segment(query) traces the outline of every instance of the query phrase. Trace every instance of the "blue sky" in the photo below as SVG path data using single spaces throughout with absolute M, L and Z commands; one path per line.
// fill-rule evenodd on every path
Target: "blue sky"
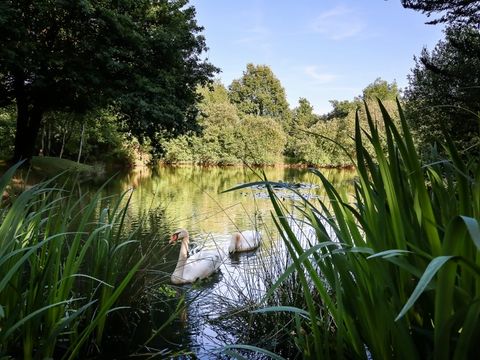
M 269 65 L 285 89 L 290 108 L 297 106 L 299 97 L 306 97 L 313 106 L 316 113 L 322 114 L 332 110 L 328 100 L 351 100 L 378 77 L 390 82 L 396 80 L 401 89 L 408 85 L 407 76 L 414 65 L 413 56 L 419 54 L 424 46 L 431 50 L 439 40 L 443 38 L 442 27 L 423 24 L 428 20 L 425 15 L 403 8 L 398 0 L 347 0 L 343 1 L 325 0 L 237 0 L 191 0 L 190 4 L 197 9 L 197 23 L 205 28 L 204 33 L 209 49 L 206 55 L 209 61 L 221 69 L 220 80 L 227 86 L 235 79 L 240 78 L 248 63 Z

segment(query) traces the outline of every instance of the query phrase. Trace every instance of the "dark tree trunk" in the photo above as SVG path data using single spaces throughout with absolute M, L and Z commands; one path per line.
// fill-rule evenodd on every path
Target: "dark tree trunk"
M 28 163 L 34 154 L 36 142 L 43 114 L 43 112 L 40 107 L 33 105 L 29 106 L 28 99 L 25 88 L 24 78 L 22 74 L 16 74 L 15 79 L 15 92 L 17 107 L 17 120 L 14 147 L 14 153 L 12 162 L 17 162 L 21 160 L 27 160 Z

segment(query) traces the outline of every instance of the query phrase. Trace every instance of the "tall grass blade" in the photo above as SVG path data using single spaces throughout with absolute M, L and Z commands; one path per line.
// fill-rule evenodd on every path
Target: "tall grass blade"
M 307 319 L 310 319 L 310 314 L 306 311 L 302 309 L 296 308 L 298 307 L 288 306 L 273 306 L 269 307 L 266 307 L 251 311 L 251 313 L 259 313 L 257 314 L 272 312 L 289 312 L 301 315 L 302 316 Z
M 88 338 L 100 321 L 102 321 L 118 298 L 122 293 L 133 277 L 145 259 L 143 256 L 135 265 L 133 268 L 131 268 L 125 277 L 105 303 L 100 309 L 98 313 L 88 326 L 83 331 L 76 343 L 74 347 L 68 357 L 63 357 L 71 360 L 75 359 L 78 355 L 82 345 Z
M 429 264 L 411 295 L 410 297 L 398 315 L 394 320 L 397 321 L 403 317 L 409 309 L 413 306 L 415 302 L 420 296 L 427 287 L 433 278 L 436 274 L 442 267 L 445 263 L 454 258 L 454 256 L 440 256 L 433 259 Z

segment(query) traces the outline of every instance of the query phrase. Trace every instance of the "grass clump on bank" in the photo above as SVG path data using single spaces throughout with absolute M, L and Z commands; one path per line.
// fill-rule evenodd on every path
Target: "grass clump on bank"
M 71 160 L 54 157 L 44 156 L 33 156 L 31 162 L 33 166 L 46 171 L 50 170 L 56 174 L 67 170 L 71 170 L 81 172 L 89 172 L 93 171 L 93 167 L 82 163 L 75 162 Z
M 11 356 L 25 359 L 40 358 L 57 358 L 70 359 L 98 354 L 107 335 L 108 322 L 132 304 L 142 290 L 138 271 L 148 258 L 148 250 L 135 239 L 135 231 L 127 226 L 128 192 L 107 201 L 100 195 L 102 188 L 94 194 L 75 194 L 75 186 L 57 186 L 58 177 L 27 188 L 17 196 L 6 200 L 0 207 L 0 297 L 0 357 Z M 5 189 L 19 165 L 8 170 L 0 180 L 0 192 Z
M 477 161 L 464 162 L 450 141 L 445 147 L 449 157 L 443 161 L 431 164 L 421 163 L 400 105 L 401 132 L 381 103 L 387 145 L 383 147 L 379 132 L 367 109 L 368 131 L 361 130 L 357 116 L 355 136 L 357 180 L 353 197 L 338 191 L 319 171 L 314 170 L 327 192 L 327 198 L 314 203 L 305 199 L 298 210 L 315 231 L 309 247 L 305 248 L 292 228 L 288 213 L 270 186 L 269 193 L 275 209 L 275 221 L 293 262 L 270 289 L 268 294 L 275 294 L 290 275 L 296 273 L 302 286 L 306 306 L 287 308 L 270 307 L 259 311 L 289 311 L 294 325 L 284 330 L 294 334 L 298 352 L 305 358 L 352 358 L 465 359 L 473 356 L 480 329 L 480 168 Z

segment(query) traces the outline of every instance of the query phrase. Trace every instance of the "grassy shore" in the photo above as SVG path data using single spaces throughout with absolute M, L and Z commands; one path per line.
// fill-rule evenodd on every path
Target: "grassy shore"
M 158 243 L 153 235 L 150 243 L 140 243 L 136 236 L 137 230 L 129 224 L 127 211 L 129 206 L 130 191 L 107 199 L 102 197 L 102 187 L 95 193 L 79 191 L 75 183 L 59 177 L 27 187 L 0 204 L 0 306 L 0 358 L 11 357 L 26 359 L 43 358 L 61 358 L 65 359 L 84 358 L 96 355 L 103 347 L 109 322 L 121 325 L 122 314 L 140 299 L 147 289 L 143 273 L 138 272 L 147 262 L 152 249 Z M 9 184 L 20 164 L 16 164 L 0 178 L 0 193 Z M 63 161 L 58 164 L 55 159 L 56 170 L 63 170 L 73 164 Z M 49 159 L 39 159 L 44 164 L 50 164 Z M 90 167 L 80 166 L 84 171 Z

